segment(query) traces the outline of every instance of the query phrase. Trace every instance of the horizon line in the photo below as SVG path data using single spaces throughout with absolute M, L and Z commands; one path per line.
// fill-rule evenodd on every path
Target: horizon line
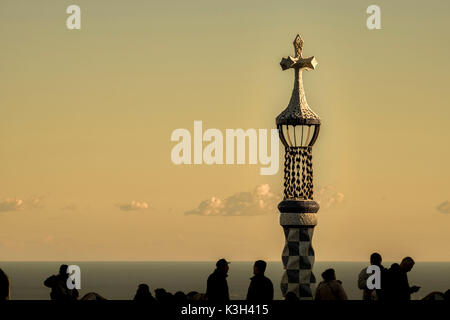
M 204 262 L 213 263 L 218 260 L 79 260 L 65 259 L 63 260 L 0 260 L 0 263 L 5 262 L 60 262 L 64 261 L 68 262 L 72 261 L 81 262 L 162 262 L 166 263 L 171 262 L 171 263 L 180 262 L 186 263 L 187 262 Z M 320 262 L 318 263 L 325 262 L 358 262 L 365 263 L 368 261 L 362 260 L 319 260 L 314 263 Z M 428 263 L 450 263 L 450 260 L 416 260 L 415 258 L 415 262 Z M 229 260 L 230 263 L 237 262 L 253 262 L 256 260 Z M 270 262 L 283 262 L 280 260 L 264 260 Z M 391 260 L 387 260 L 383 262 L 395 262 L 397 261 Z

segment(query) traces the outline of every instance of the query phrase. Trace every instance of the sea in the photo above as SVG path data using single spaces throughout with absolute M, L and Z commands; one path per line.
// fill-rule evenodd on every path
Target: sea
M 95 292 L 108 299 L 115 300 L 128 300 L 133 299 L 138 285 L 142 283 L 148 284 L 152 292 L 158 288 L 163 288 L 172 293 L 179 291 L 186 293 L 193 291 L 204 293 L 206 289 L 206 280 L 208 276 L 215 268 L 215 262 L 100 262 L 64 261 L 65 264 L 79 265 L 81 272 L 81 282 L 80 297 L 89 292 Z M 49 300 L 50 289 L 43 285 L 44 280 L 51 275 L 58 273 L 59 266 L 63 262 L 0 262 L 0 268 L 8 275 L 11 284 L 10 293 L 10 298 L 14 300 Z M 410 285 L 416 285 L 422 287 L 418 293 L 413 294 L 412 299 L 421 299 L 431 292 L 438 291 L 444 292 L 450 288 L 450 262 L 416 262 L 413 270 L 408 274 Z M 341 280 L 350 300 L 358 300 L 362 299 L 362 291 L 357 288 L 357 279 L 360 271 L 367 266 L 367 262 L 326 262 L 320 261 L 315 263 L 313 271 L 319 282 L 321 273 L 328 268 L 335 268 L 337 279 Z M 230 265 L 228 282 L 231 299 L 245 299 L 253 268 L 253 262 L 237 262 L 233 261 Z M 275 290 L 275 299 L 282 299 L 279 283 L 283 271 L 281 262 L 268 262 L 266 274 L 273 282 Z M 390 266 L 391 262 L 386 262 L 384 266 Z

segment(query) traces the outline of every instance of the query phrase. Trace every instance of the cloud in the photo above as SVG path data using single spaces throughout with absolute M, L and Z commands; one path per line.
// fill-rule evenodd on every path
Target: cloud
M 321 187 L 317 193 L 315 195 L 315 199 L 319 204 L 321 208 L 325 208 L 326 209 L 337 205 L 343 202 L 345 197 L 343 193 L 336 191 L 336 188 L 332 185 L 328 185 L 324 187 Z
M 0 200 L 0 212 L 15 211 L 20 210 L 24 208 L 24 204 L 23 200 L 14 198 L 8 198 Z
M 272 192 L 271 192 L 269 184 L 258 185 L 252 192 L 242 192 L 236 193 L 227 198 L 223 199 L 214 196 L 200 203 L 198 208 L 185 212 L 185 215 L 218 216 L 250 216 L 261 215 L 269 213 L 276 213 L 278 204 L 281 200 L 280 196 Z
M 149 207 L 148 203 L 143 201 L 134 201 L 134 200 L 129 203 L 123 204 L 118 205 L 121 211 L 133 211 L 137 210 L 148 209 Z
M 39 196 L 40 197 L 30 197 L 32 198 L 26 200 L 15 198 L 8 198 L 0 199 L 0 212 L 16 211 L 26 209 L 41 208 L 42 206 L 42 201 L 43 197 Z
M 450 201 L 447 200 L 443 202 L 438 206 L 437 205 L 437 210 L 442 213 L 445 214 L 450 214 Z
M 43 198 L 43 196 L 39 196 L 37 197 L 33 197 L 29 199 L 24 201 L 26 207 L 29 208 L 42 208 L 43 206 L 42 202 Z

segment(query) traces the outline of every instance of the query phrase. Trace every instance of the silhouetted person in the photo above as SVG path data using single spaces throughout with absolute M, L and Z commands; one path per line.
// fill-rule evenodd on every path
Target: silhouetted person
M 293 292 L 287 292 L 285 296 L 285 301 L 289 303 L 296 303 L 300 302 L 300 301 L 297 295 Z
M 274 291 L 272 281 L 264 275 L 266 268 L 267 264 L 264 260 L 259 260 L 254 263 L 253 271 L 254 275 L 251 280 L 247 295 L 247 301 L 256 302 L 268 302 L 273 300 Z
M 10 285 L 8 276 L 6 275 L 2 269 L 0 269 L 0 301 L 9 300 L 9 295 Z
M 173 295 L 162 288 L 159 288 L 155 289 L 155 295 L 156 301 L 157 301 L 164 304 L 172 302 L 173 299 Z
M 359 275 L 358 280 L 358 288 L 363 290 L 363 300 L 382 300 L 383 286 L 381 284 L 381 289 L 377 290 L 373 289 L 368 289 L 367 284 L 367 280 L 371 274 L 367 274 L 367 267 L 362 269 Z M 382 265 L 382 256 L 378 253 L 372 253 L 370 257 L 370 264 L 375 265 L 379 267 L 381 272 L 381 280 L 383 277 L 384 272 L 385 268 Z
M 316 290 L 315 296 L 315 300 L 347 300 L 347 296 L 342 285 L 342 281 L 336 280 L 335 271 L 334 269 L 327 269 L 322 273 L 322 277 L 324 281 L 320 282 Z
M 164 302 L 169 303 L 173 303 L 175 299 L 174 294 L 170 293 L 172 292 L 167 292 L 165 297 L 166 301 Z
M 44 281 L 44 285 L 52 289 L 50 295 L 52 300 L 64 301 L 77 300 L 79 294 L 77 289 L 68 289 L 67 284 L 67 280 L 69 277 L 67 270 L 68 270 L 68 265 L 63 264 L 60 267 L 58 275 L 53 275 L 48 278 Z
M 174 302 L 177 304 L 179 304 L 187 302 L 187 296 L 181 291 L 177 291 L 174 295 Z
M 136 301 L 150 303 L 155 301 L 155 300 L 151 293 L 148 285 L 146 284 L 139 284 L 138 288 L 134 297 L 135 302 Z
M 385 298 L 388 300 L 399 301 L 406 301 L 411 300 L 411 294 L 416 292 L 421 288 L 417 286 L 410 287 L 408 280 L 407 273 L 411 271 L 415 263 L 411 257 L 405 257 L 400 264 L 394 263 L 391 267 L 386 273 L 386 281 L 381 284 L 385 286 L 384 291 Z
M 210 301 L 218 303 L 225 302 L 230 300 L 228 287 L 227 280 L 227 275 L 229 268 L 228 263 L 225 259 L 221 259 L 217 261 L 215 271 L 208 277 L 207 282 L 207 287 L 206 294 L 208 301 Z

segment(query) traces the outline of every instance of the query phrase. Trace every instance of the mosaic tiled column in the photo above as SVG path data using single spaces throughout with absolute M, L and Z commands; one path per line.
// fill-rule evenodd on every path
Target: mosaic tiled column
M 284 296 L 292 291 L 299 299 L 312 299 L 311 283 L 315 283 L 315 278 L 312 272 L 315 257 L 312 245 L 312 239 L 317 220 L 316 214 L 319 209 L 318 203 L 313 200 L 313 183 L 312 148 L 318 136 L 321 123 L 319 116 L 310 108 L 307 102 L 303 85 L 302 70 L 315 70 L 317 62 L 314 56 L 303 58 L 303 40 L 298 34 L 293 42 L 295 55 L 283 58 L 280 63 L 282 70 L 293 69 L 295 75 L 294 86 L 289 103 L 285 110 L 277 116 L 276 121 L 280 139 L 285 147 L 284 178 L 284 199 L 278 206 L 280 213 L 280 223 L 283 228 L 285 236 L 285 245 L 282 255 L 282 260 L 285 271 L 281 281 L 281 289 Z
M 283 228 L 285 236 L 285 244 L 282 255 L 283 266 L 285 270 L 282 277 L 281 284 L 281 289 L 284 297 L 289 292 L 293 292 L 301 299 L 312 299 L 311 284 L 316 282 L 312 270 L 315 259 L 312 243 L 314 228 L 317 223 L 316 213 L 319 208 L 318 204 L 314 201 L 305 201 L 287 200 L 279 203 L 280 217 L 280 223 Z

